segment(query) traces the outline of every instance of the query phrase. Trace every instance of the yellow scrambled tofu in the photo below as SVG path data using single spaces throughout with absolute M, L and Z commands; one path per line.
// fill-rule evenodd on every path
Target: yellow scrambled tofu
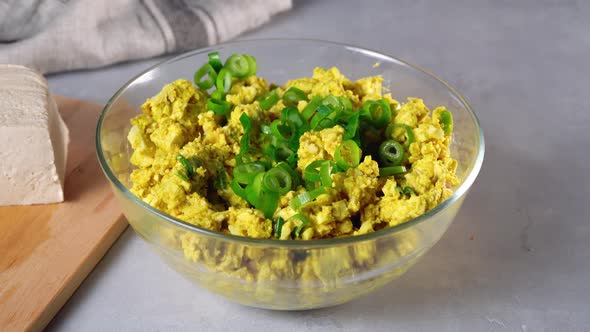
M 228 116 L 217 115 L 207 109 L 209 94 L 186 80 L 178 80 L 163 87 L 160 93 L 144 102 L 141 114 L 132 119 L 128 139 L 134 151 L 130 161 L 136 167 L 131 174 L 132 192 L 153 207 L 194 225 L 211 230 L 245 237 L 291 239 L 302 225 L 299 214 L 309 222 L 298 234 L 297 238 L 305 240 L 351 236 L 374 232 L 386 227 L 399 225 L 423 214 L 449 198 L 458 182 L 455 172 L 458 162 L 450 156 L 451 131 L 446 130 L 443 121 L 444 106 L 430 111 L 420 98 L 411 98 L 401 103 L 384 93 L 381 76 L 376 76 L 350 81 L 336 68 L 327 69 L 316 68 L 311 77 L 294 79 L 277 88 L 256 76 L 235 80 L 225 99 L 232 107 Z M 228 185 L 232 180 L 245 131 L 240 119 L 246 113 L 253 124 L 249 142 L 256 150 L 263 150 L 262 128 L 281 116 L 285 103 L 281 98 L 270 108 L 262 110 L 259 99 L 274 89 L 280 98 L 291 86 L 299 89 L 307 96 L 295 106 L 301 115 L 314 96 L 336 96 L 348 99 L 357 113 L 367 101 L 384 100 L 394 113 L 389 122 L 398 126 L 386 134 L 384 129 L 368 133 L 404 143 L 406 172 L 390 176 L 381 176 L 379 156 L 364 152 L 358 166 L 330 174 L 331 185 L 325 188 L 325 192 L 296 210 L 290 202 L 309 189 L 302 184 L 279 197 L 276 210 L 269 216 L 254 207 Z M 188 259 L 209 270 L 228 275 L 230 279 L 212 277 L 205 285 L 221 293 L 242 292 L 248 296 L 280 302 L 322 303 L 324 295 L 336 290 L 341 279 L 370 270 L 388 267 L 401 258 L 415 260 L 412 256 L 420 242 L 419 233 L 407 228 L 394 241 L 364 242 L 348 247 L 309 251 L 305 257 L 290 250 L 267 250 L 263 247 L 250 247 L 235 243 L 218 241 L 192 233 L 178 230 L 162 235 Z M 319 130 L 309 130 L 301 135 L 293 170 L 302 176 L 309 165 L 317 161 L 336 161 L 337 151 L 345 139 L 347 129 L 338 124 Z M 324 285 L 316 291 L 291 291 L 274 292 L 272 282 L 294 281 Z M 409 264 L 390 269 L 382 280 L 404 272 Z M 183 156 L 192 169 L 189 175 L 178 155 Z M 283 219 L 281 231 L 277 232 L 277 219 Z M 411 130 L 413 138 L 410 143 L 408 135 L 403 126 Z M 228 282 L 233 278 L 240 281 L 237 285 Z M 253 282 L 249 286 L 241 281 Z
M 270 91 L 271 87 L 264 79 L 254 76 L 235 82 L 226 97 L 232 108 L 230 115 L 225 118 L 207 110 L 206 104 L 209 94 L 186 80 L 178 80 L 167 85 L 155 96 L 147 100 L 142 108 L 143 113 L 132 119 L 128 139 L 134 151 L 130 162 L 137 167 L 131 174 L 132 192 L 150 205 L 186 222 L 215 231 L 256 238 L 273 238 L 273 220 L 279 217 L 285 220 L 279 239 L 291 239 L 292 231 L 300 224 L 291 217 L 300 212 L 310 222 L 300 235 L 301 239 L 331 238 L 369 233 L 390 226 L 399 225 L 423 214 L 450 197 L 458 181 L 454 173 L 458 163 L 450 155 L 451 133 L 445 133 L 439 114 L 445 110 L 443 106 L 430 111 L 420 98 L 410 98 L 402 104 L 387 94 L 383 95 L 382 78 L 377 76 L 350 81 L 336 68 L 327 69 L 316 68 L 310 78 L 295 79 L 276 89 L 280 97 L 289 87 L 296 87 L 307 95 L 308 100 L 315 96 L 342 96 L 349 99 L 355 109 L 359 109 L 365 101 L 384 98 L 395 113 L 389 122 L 410 126 L 415 138 L 406 150 L 406 173 L 387 177 L 380 177 L 380 166 L 373 156 L 365 155 L 358 166 L 331 175 L 332 183 L 326 192 L 296 211 L 288 204 L 294 197 L 307 190 L 301 185 L 281 197 L 272 218 L 268 218 L 233 191 L 230 186 L 215 185 L 222 178 L 226 184 L 231 180 L 244 131 L 239 117 L 245 112 L 253 122 L 251 137 L 259 137 L 261 125 L 267 125 L 279 116 L 286 104 L 281 100 L 267 110 L 260 108 L 259 98 Z M 345 130 L 340 124 L 317 131 L 307 131 L 300 138 L 297 154 L 296 171 L 302 174 L 307 166 L 317 160 L 335 160 L 336 149 L 342 143 Z M 190 160 L 196 160 L 190 179 L 179 176 L 184 170 L 177 158 L 179 154 Z M 393 130 L 391 138 L 404 142 L 406 138 L 403 130 Z M 301 113 L 308 102 L 302 99 L 296 107 Z M 261 140 L 255 139 L 251 142 L 260 149 Z M 411 194 L 404 193 L 402 188 L 412 188 Z

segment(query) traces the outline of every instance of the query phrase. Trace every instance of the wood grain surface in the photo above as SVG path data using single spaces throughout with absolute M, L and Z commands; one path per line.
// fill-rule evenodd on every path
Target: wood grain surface
M 0 207 L 0 331 L 42 330 L 82 282 L 126 227 L 128 222 L 124 219 L 97 161 L 94 142 L 96 123 L 102 107 L 82 101 L 57 97 L 58 108 L 70 131 L 70 138 L 65 187 L 65 202 L 57 204 L 25 206 Z

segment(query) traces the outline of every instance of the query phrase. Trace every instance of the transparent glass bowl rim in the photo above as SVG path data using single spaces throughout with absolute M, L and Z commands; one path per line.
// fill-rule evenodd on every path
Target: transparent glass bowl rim
M 114 94 L 106 104 L 99 118 L 96 131 L 96 147 L 99 163 L 108 179 L 129 199 L 147 212 L 173 225 L 201 235 L 226 241 L 251 245 L 281 248 L 304 249 L 331 247 L 373 240 L 390 235 L 424 222 L 437 215 L 452 205 L 465 194 L 474 182 L 482 166 L 484 155 L 484 136 L 477 117 L 463 97 L 450 85 L 421 67 L 395 57 L 372 50 L 343 43 L 313 39 L 269 38 L 271 39 L 251 39 L 221 43 L 187 52 L 163 61 L 145 70 L 128 81 Z M 102 150 L 100 134 L 104 120 L 111 107 L 126 90 L 130 86 L 144 75 L 160 67 L 194 55 L 211 52 L 225 46 L 235 46 L 260 43 L 271 43 L 274 42 L 286 42 L 325 45 L 342 48 L 348 51 L 352 51 L 402 65 L 422 73 L 444 85 L 449 92 L 457 99 L 468 112 L 479 134 L 479 144 L 476 159 L 466 178 L 449 198 L 428 212 L 405 223 L 366 234 L 327 239 L 297 240 L 258 239 L 223 233 L 203 228 L 178 219 L 149 205 L 135 195 L 122 183 L 118 179 L 109 167 Z

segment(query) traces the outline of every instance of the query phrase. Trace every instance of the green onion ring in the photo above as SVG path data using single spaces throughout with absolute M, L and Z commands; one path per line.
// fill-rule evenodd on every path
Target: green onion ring
M 406 167 L 402 166 L 391 166 L 387 167 L 379 168 L 379 176 L 381 177 L 385 177 L 404 173 L 407 171 Z
M 279 239 L 281 238 L 281 234 L 284 223 L 284 219 L 283 218 L 279 216 L 276 220 L 275 228 L 274 232 L 275 234 L 275 238 Z
M 310 182 L 317 182 L 321 180 L 320 175 L 320 171 L 321 165 L 326 161 L 324 160 L 316 160 L 312 162 L 304 169 L 304 176 L 305 181 Z
M 219 52 L 215 51 L 208 54 L 208 58 L 209 60 L 208 62 L 213 68 L 216 72 L 219 72 L 223 66 L 223 65 L 220 58 Z
M 224 92 L 222 93 L 226 94 L 230 91 L 232 83 L 232 76 L 231 72 L 224 67 L 220 71 L 217 77 L 216 82 L 216 86 L 218 90 Z
M 262 163 L 258 162 L 252 162 L 240 164 L 235 167 L 233 171 L 233 176 L 235 180 L 239 183 L 244 184 L 249 184 L 257 174 L 265 171 L 265 167 Z
M 449 111 L 445 110 L 439 113 L 439 115 L 442 125 L 444 132 L 446 135 L 450 135 L 453 131 L 453 127 L 454 127 L 452 114 Z
M 258 99 L 259 105 L 262 110 L 268 110 L 278 102 L 280 98 L 277 93 L 276 89 L 275 89 L 264 95 Z
M 402 145 L 398 142 L 394 140 L 387 140 L 382 143 L 379 148 L 379 153 L 380 159 L 383 165 L 388 166 L 396 166 L 401 165 L 404 159 L 404 149 Z
M 250 66 L 248 59 L 244 55 L 240 54 L 232 54 L 226 61 L 224 67 L 226 69 L 231 73 L 233 77 L 240 78 L 244 78 L 246 77 L 251 73 Z
M 302 116 L 305 121 L 309 121 L 309 120 L 315 113 L 317 108 L 321 105 L 323 98 L 319 96 L 314 96 L 304 108 L 301 113 Z
M 358 146 L 355 141 L 351 140 L 344 140 L 339 147 L 335 150 L 335 157 L 336 163 L 340 169 L 346 171 L 347 169 L 357 167 L 360 163 L 361 154 L 361 150 Z
M 294 228 L 293 233 L 295 238 L 299 238 L 300 237 L 302 232 L 305 228 L 309 226 L 309 221 L 305 216 L 300 213 L 298 213 L 289 218 L 289 221 L 294 220 L 292 221 L 298 220 L 302 222 Z
M 217 74 L 215 70 L 209 63 L 204 63 L 194 74 L 194 83 L 201 89 L 206 90 L 212 87 L 215 83 L 217 78 Z
M 386 130 L 386 137 L 390 139 L 394 139 L 395 131 L 395 129 L 402 128 L 405 132 L 405 140 L 403 144 L 403 146 L 407 149 L 413 143 L 414 139 L 414 134 L 412 129 L 410 126 L 403 124 L 389 124 Z
M 226 101 L 211 98 L 207 100 L 207 109 L 213 111 L 215 114 L 220 115 L 226 115 L 230 112 L 231 106 L 231 104 Z
M 272 192 L 276 192 L 280 195 L 284 195 L 292 189 L 292 179 L 290 174 L 285 169 L 278 167 L 274 167 L 265 173 L 262 184 L 265 190 Z
M 294 210 L 298 211 L 306 204 L 314 200 L 321 195 L 327 193 L 326 189 L 323 187 L 319 187 L 319 188 L 309 191 L 304 192 L 294 197 L 289 203 L 289 204 Z
M 289 106 L 297 105 L 299 101 L 303 100 L 307 100 L 307 97 L 305 93 L 301 90 L 295 87 L 289 87 L 284 93 L 282 98 L 286 106 L 287 105 L 291 105 Z

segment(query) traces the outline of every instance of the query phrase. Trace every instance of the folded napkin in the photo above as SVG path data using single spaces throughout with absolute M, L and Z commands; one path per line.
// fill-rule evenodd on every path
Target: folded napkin
M 291 0 L 112 0 L 106 1 L 84 0 L 4 0 L 0 2 L 0 63 L 19 64 L 34 68 L 44 73 L 99 67 L 123 61 L 151 57 L 167 53 L 182 51 L 219 43 L 266 22 L 274 15 L 291 8 Z

